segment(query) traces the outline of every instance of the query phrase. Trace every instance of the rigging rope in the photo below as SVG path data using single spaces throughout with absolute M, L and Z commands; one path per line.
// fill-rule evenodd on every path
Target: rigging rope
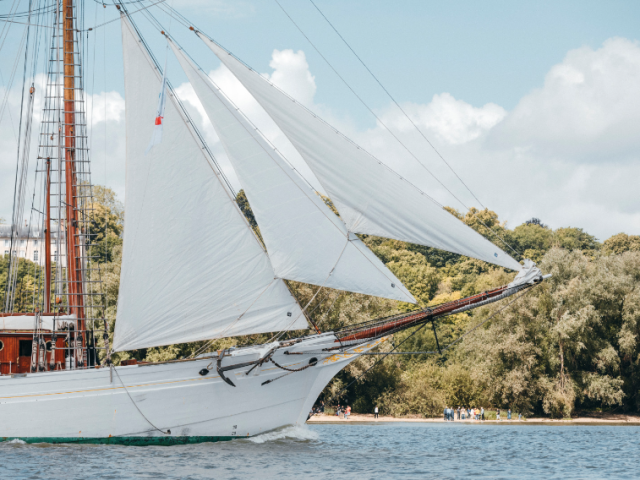
M 134 11 L 130 12 L 126 12 L 127 16 L 129 16 L 144 10 L 146 10 L 152 7 L 161 4 L 167 0 L 159 0 L 152 4 Z M 111 20 L 95 26 L 88 28 L 87 31 L 94 31 L 98 28 L 102 27 L 106 25 L 120 20 L 120 15 L 116 18 Z M 117 0 L 120 5 L 124 8 L 124 4 L 129 3 L 138 3 L 136 2 L 124 2 L 121 0 Z
M 478 198 L 471 190 L 458 174 L 446 160 L 401 106 L 377 77 L 364 62 L 351 46 L 321 10 L 313 0 L 309 0 L 310 2 L 334 31 L 376 82 L 397 107 L 416 130 L 428 144 L 442 161 L 446 164 L 449 169 L 457 178 L 483 209 L 486 208 Z
M 115 372 L 122 385 L 124 390 L 136 409 L 148 424 L 156 430 L 164 435 L 170 435 L 171 432 L 168 428 L 166 432 L 160 429 L 147 418 L 137 405 L 133 398 L 131 396 L 129 392 L 121 378 L 118 372 L 116 367 L 110 366 L 110 369 Z
M 306 34 L 285 9 L 278 0 L 274 0 L 285 15 L 330 68 L 349 90 L 374 117 L 418 164 L 435 180 L 456 200 L 467 210 L 472 210 L 461 200 L 422 162 L 418 158 L 386 124 L 351 86 Z M 517 256 L 521 257 L 523 256 L 508 243 L 499 234 L 486 224 L 475 214 L 474 215 L 478 221 L 495 235 L 504 245 L 512 250 Z M 425 139 L 448 166 L 446 161 L 424 135 L 420 132 Z M 456 173 L 459 180 L 464 184 L 481 206 L 482 204 Z M 387 93 L 400 109 L 401 108 L 389 93 Z M 355 55 L 355 53 L 347 43 L 347 45 Z M 410 118 L 411 123 L 418 128 Z M 409 118 L 407 114 L 401 109 L 405 115 Z M 356 55 L 360 61 L 364 64 L 360 58 Z M 347 42 L 340 36 L 345 43 Z M 334 28 L 335 32 L 339 34 Z M 452 171 L 454 170 L 449 166 Z

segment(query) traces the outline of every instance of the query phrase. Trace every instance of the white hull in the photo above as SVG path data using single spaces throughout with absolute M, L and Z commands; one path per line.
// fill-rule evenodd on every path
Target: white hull
M 237 387 L 230 386 L 216 373 L 216 358 L 209 357 L 177 362 L 84 370 L 52 372 L 0 377 L 0 439 L 19 438 L 28 441 L 134 443 L 171 443 L 214 440 L 251 436 L 284 426 L 304 423 L 317 397 L 334 375 L 361 353 L 375 346 L 380 340 L 349 348 L 350 354 L 322 352 L 323 348 L 338 346 L 332 333 L 308 338 L 292 346 L 279 348 L 272 358 L 281 366 L 294 369 L 308 365 L 313 356 L 319 360 L 317 364 L 302 371 L 290 373 L 269 362 L 257 367 L 248 375 L 249 366 L 224 373 Z M 267 345 L 254 348 L 239 349 L 223 359 L 222 367 L 258 360 L 270 349 Z M 198 373 L 208 366 L 212 370 L 204 377 Z M 303 353 L 288 356 L 285 351 Z

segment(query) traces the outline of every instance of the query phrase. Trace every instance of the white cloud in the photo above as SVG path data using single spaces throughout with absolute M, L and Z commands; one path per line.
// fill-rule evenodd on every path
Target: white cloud
M 305 54 L 302 50 L 295 52 L 290 49 L 280 51 L 275 49 L 272 54 L 272 59 L 269 65 L 274 71 L 271 75 L 267 75 L 271 82 L 287 93 L 301 103 L 310 107 L 313 103 L 313 98 L 316 92 L 315 77 L 311 75 Z
M 87 120 L 90 125 L 96 125 L 101 122 L 119 122 L 124 120 L 125 104 L 124 98 L 117 92 L 112 91 L 110 92 L 103 92 L 89 96 L 88 101 Z
M 603 240 L 620 231 L 640 235 L 640 208 L 636 184 L 640 174 L 640 136 L 637 131 L 640 124 L 640 48 L 637 42 L 617 38 L 608 40 L 598 49 L 583 47 L 570 51 L 562 62 L 549 70 L 541 87 L 524 96 L 510 113 L 492 103 L 478 109 L 445 93 L 436 96 L 426 105 L 407 104 L 402 106 L 483 203 L 515 226 L 533 216 L 539 217 L 555 228 L 563 226 L 581 227 Z M 444 203 L 462 209 L 461 205 L 420 167 L 416 161 L 383 129 L 379 126 L 366 132 L 358 132 L 354 139 Z M 479 205 L 397 109 L 390 107 L 382 113 L 383 120 L 412 152 L 467 205 Z
M 480 108 L 476 108 L 461 100 L 456 100 L 450 93 L 435 94 L 431 102 L 426 105 L 411 103 L 405 104 L 402 108 L 416 125 L 428 135 L 434 134 L 441 140 L 451 144 L 462 144 L 477 138 L 492 128 L 504 118 L 507 114 L 506 110 L 495 104 L 489 103 Z M 406 117 L 396 108 L 391 107 L 382 115 L 381 119 L 387 126 L 395 131 L 415 133 L 414 128 Z
M 640 142 L 637 127 L 640 122 L 640 91 L 637 87 L 640 76 L 640 48 L 637 43 L 621 38 L 614 38 L 606 41 L 603 46 L 595 51 L 588 47 L 584 47 L 570 51 L 562 63 L 553 67 L 546 76 L 542 87 L 525 96 L 491 136 L 491 142 L 501 149 L 513 144 L 523 148 L 530 148 L 536 153 L 554 160 L 600 163 L 603 159 L 619 161 L 636 161 Z

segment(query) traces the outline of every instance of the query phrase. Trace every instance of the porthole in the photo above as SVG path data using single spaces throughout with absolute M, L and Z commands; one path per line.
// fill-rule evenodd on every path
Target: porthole
M 47 351 L 51 351 L 52 349 L 52 343 L 53 342 L 50 341 L 46 342 L 46 349 Z
M 0 351 L 3 350 L 4 346 L 4 345 L 3 341 L 0 341 Z
M 317 364 L 318 363 L 318 359 L 316 357 L 312 357 L 309 361 L 309 365 L 311 365 L 313 366 Z

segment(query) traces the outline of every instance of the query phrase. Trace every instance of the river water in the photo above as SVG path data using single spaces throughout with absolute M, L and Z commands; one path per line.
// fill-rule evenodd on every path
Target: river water
M 6 479 L 238 479 L 354 479 L 509 478 L 580 479 L 623 478 L 635 479 L 640 477 L 640 426 L 568 426 L 429 424 L 381 424 L 312 425 L 286 429 L 252 438 L 225 442 L 169 447 L 141 447 L 90 445 L 29 445 L 16 442 L 0 444 L 0 479 Z

